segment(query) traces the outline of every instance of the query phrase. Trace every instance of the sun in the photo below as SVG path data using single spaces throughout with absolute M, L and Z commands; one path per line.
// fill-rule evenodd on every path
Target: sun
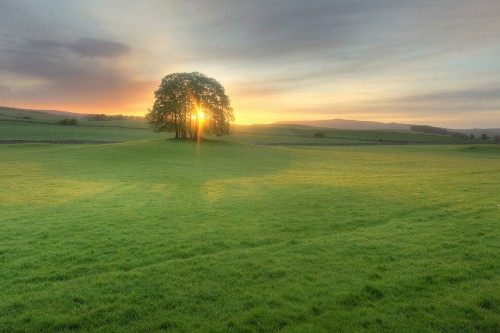
M 192 119 L 196 121 L 199 127 L 202 127 L 204 123 L 206 115 L 205 114 L 202 110 L 201 108 L 195 108 L 196 112 L 192 115 Z
M 203 121 L 204 117 L 205 119 L 205 114 L 200 107 L 195 109 L 196 112 L 191 114 L 191 119 L 195 120 L 198 119 L 199 121 Z
M 205 117 L 205 115 L 202 111 L 201 109 L 197 111 L 198 117 L 201 123 L 204 119 Z

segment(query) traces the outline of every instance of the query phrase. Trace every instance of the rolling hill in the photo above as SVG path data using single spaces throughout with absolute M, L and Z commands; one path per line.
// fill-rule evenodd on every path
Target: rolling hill
M 331 119 L 329 120 L 314 120 L 310 121 L 306 120 L 302 121 L 281 121 L 273 123 L 274 124 L 282 125 L 285 124 L 293 124 L 302 125 L 325 128 L 350 129 L 384 129 L 407 130 L 411 129 L 409 124 L 394 123 L 390 123 L 367 121 L 350 120 L 340 119 Z

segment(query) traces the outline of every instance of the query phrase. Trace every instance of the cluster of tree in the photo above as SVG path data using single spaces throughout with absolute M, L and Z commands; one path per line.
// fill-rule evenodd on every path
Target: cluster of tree
M 435 127 L 426 125 L 410 125 L 410 130 L 424 133 L 428 133 L 442 135 L 451 136 L 459 138 L 467 138 L 469 137 L 465 134 L 458 132 L 451 132 L 444 128 Z
M 86 115 L 85 119 L 91 121 L 101 121 L 122 120 L 135 120 L 140 119 L 143 117 L 133 116 L 127 116 L 119 114 L 120 115 L 116 115 L 96 114 L 92 114 L 87 116 Z
M 491 140 L 496 143 L 500 143 L 500 135 L 496 135 L 492 137 L 488 136 L 487 134 L 483 133 L 481 136 L 481 140 Z
M 70 126 L 74 126 L 78 125 L 78 123 L 77 119 L 73 118 L 65 118 L 57 122 L 59 123 L 57 124 Z
M 203 133 L 221 135 L 229 134 L 230 122 L 235 120 L 229 97 L 226 95 L 224 87 L 216 80 L 208 77 L 201 73 L 194 72 L 192 73 L 175 73 L 167 75 L 163 78 L 159 87 L 155 92 L 155 101 L 152 108 L 148 110 L 146 117 L 153 128 L 158 131 L 164 131 L 175 132 L 175 139 L 185 139 L 189 138 L 195 140 L 200 139 Z

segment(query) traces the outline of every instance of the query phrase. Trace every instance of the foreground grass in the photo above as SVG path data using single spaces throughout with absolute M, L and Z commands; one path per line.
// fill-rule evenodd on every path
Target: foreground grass
M 500 146 L 440 146 L 300 148 L 259 147 L 219 142 L 205 142 L 200 146 L 187 142 L 159 140 L 99 146 L 14 145 L 0 146 L 0 290 L 0 331 L 12 332 L 81 331 L 104 332 L 142 331 L 203 332 L 253 332 L 410 331 L 499 332 L 500 290 L 499 228 Z

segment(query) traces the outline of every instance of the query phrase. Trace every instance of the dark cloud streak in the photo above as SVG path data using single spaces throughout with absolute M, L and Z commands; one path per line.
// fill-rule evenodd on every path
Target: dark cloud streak
M 383 110 L 394 115 L 405 114 L 409 117 L 441 117 L 461 115 L 471 117 L 476 113 L 479 117 L 481 113 L 490 114 L 500 111 L 500 84 L 496 83 L 489 86 L 474 87 L 463 89 L 454 89 L 435 91 L 430 91 L 426 93 L 396 97 L 388 99 L 374 99 L 369 103 L 374 110 Z
M 496 86 L 484 87 L 479 87 L 467 89 L 453 90 L 434 92 L 423 94 L 402 97 L 398 100 L 405 102 L 413 102 L 417 103 L 422 102 L 426 103 L 435 102 L 492 102 L 492 101 L 497 103 L 500 108 L 500 85 Z
M 49 50 L 57 48 L 63 48 L 69 50 L 75 54 L 83 56 L 94 57 L 100 57 L 111 58 L 123 56 L 129 53 L 131 49 L 127 44 L 101 39 L 81 38 L 73 42 L 63 42 L 48 40 L 29 40 L 28 43 L 31 48 L 45 50 Z
M 73 52 L 80 55 L 94 57 L 119 57 L 125 55 L 130 52 L 130 47 L 127 45 L 122 43 L 111 41 L 99 39 L 81 38 L 75 42 L 67 44 L 66 47 Z

